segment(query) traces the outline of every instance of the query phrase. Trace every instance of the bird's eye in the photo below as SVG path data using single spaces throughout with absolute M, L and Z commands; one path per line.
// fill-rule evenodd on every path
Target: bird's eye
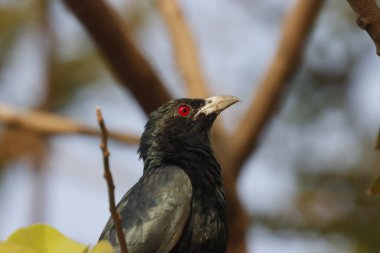
M 180 116 L 185 117 L 189 115 L 190 111 L 191 111 L 189 106 L 185 105 L 182 105 L 178 107 L 177 111 Z

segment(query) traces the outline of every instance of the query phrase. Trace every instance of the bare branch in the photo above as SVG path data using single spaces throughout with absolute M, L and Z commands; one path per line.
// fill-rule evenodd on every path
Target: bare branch
M 75 0 L 63 0 L 87 30 L 100 50 L 103 54 L 108 62 L 112 70 L 122 83 L 124 87 L 130 90 L 147 115 L 162 104 L 171 99 L 171 96 L 157 75 L 135 46 L 124 29 L 122 22 L 118 15 L 108 6 L 104 0 L 83 0 L 79 1 Z
M 304 45 L 312 28 L 323 2 L 322 0 L 300 0 L 285 18 L 282 33 L 277 51 L 273 59 L 273 61 L 264 78 L 260 84 L 246 115 L 242 119 L 231 138 L 231 145 L 232 159 L 230 159 L 231 164 L 226 176 L 232 180 L 235 180 L 244 162 L 254 150 L 259 136 L 273 114 L 274 109 L 278 102 L 281 92 L 285 85 L 296 71 L 299 63 L 300 56 L 303 50 Z
M 112 175 L 110 170 L 109 159 L 110 154 L 108 148 L 107 141 L 108 143 L 108 134 L 102 114 L 99 106 L 96 110 L 97 118 L 101 131 L 101 142 L 100 147 L 102 151 L 103 155 L 104 173 L 104 177 L 107 183 L 108 189 L 109 207 L 114 223 L 121 252 L 124 253 L 128 253 L 125 236 L 122 229 L 121 216 L 116 208 L 115 201 L 114 190 L 115 188 Z
M 177 0 L 158 0 L 159 9 L 168 27 L 173 43 L 178 69 L 184 80 L 187 90 L 187 94 L 191 97 L 196 97 L 205 98 L 209 96 L 209 92 L 206 85 L 198 57 L 196 46 L 193 40 L 192 35 L 179 7 Z
M 187 91 L 188 97 L 202 98 L 206 98 L 210 96 L 201 67 L 200 61 L 198 57 L 197 49 L 187 22 L 184 18 L 180 7 L 177 0 L 158 0 L 159 9 L 166 23 L 173 42 L 175 56 L 178 72 L 182 75 Z M 212 132 L 213 145 L 218 157 L 224 157 L 226 153 L 225 142 L 227 134 L 220 121 L 216 121 L 214 125 Z
M 361 29 L 366 30 L 369 35 L 373 41 L 376 47 L 376 52 L 380 57 L 380 10 L 375 0 L 347 0 L 347 1 L 358 17 L 357 17 L 356 21 L 358 25 Z
M 98 129 L 89 127 L 69 118 L 45 112 L 37 111 L 20 112 L 10 107 L 4 105 L 0 105 L 0 121 L 4 123 L 8 127 L 16 129 L 23 129 L 45 135 L 58 134 L 80 134 L 94 136 L 98 136 L 102 134 Z M 110 132 L 109 135 L 113 140 L 133 145 L 137 145 L 139 142 L 139 137 L 116 132 Z

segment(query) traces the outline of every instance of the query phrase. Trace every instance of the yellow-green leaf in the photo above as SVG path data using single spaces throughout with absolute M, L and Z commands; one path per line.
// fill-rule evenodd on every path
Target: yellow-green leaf
M 42 224 L 36 224 L 17 230 L 11 235 L 6 242 L 16 244 L 25 247 L 29 249 L 34 250 L 39 253 L 82 253 L 86 251 L 87 246 L 83 245 L 72 240 L 66 237 L 61 233 L 55 229 L 50 226 Z
M 108 241 L 104 241 L 105 240 L 98 242 L 98 244 L 88 253 L 114 253 L 113 247 L 111 245 Z
M 9 242 L 0 242 L 0 253 L 39 253 L 39 252 L 35 250 L 22 245 L 19 245 L 15 243 Z

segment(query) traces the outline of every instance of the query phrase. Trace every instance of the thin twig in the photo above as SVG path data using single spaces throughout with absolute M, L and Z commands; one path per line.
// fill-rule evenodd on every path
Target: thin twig
M 23 129 L 43 135 L 62 134 L 78 134 L 94 136 L 98 136 L 102 134 L 98 129 L 86 126 L 72 119 L 54 114 L 40 111 L 27 111 L 21 112 L 11 107 L 0 104 L 0 122 L 2 122 L 8 127 L 14 129 Z M 137 145 L 139 142 L 139 137 L 112 131 L 113 132 L 109 132 L 109 137 L 116 141 L 117 141 L 133 145 Z
M 171 99 L 171 96 L 152 67 L 145 59 L 136 47 L 127 33 L 122 21 L 115 11 L 103 0 L 63 0 L 87 30 L 95 43 L 106 59 L 114 73 L 122 83 L 121 84 L 131 92 L 139 103 L 143 110 L 148 114 L 161 105 Z
M 113 219 L 120 247 L 122 253 L 128 253 L 125 236 L 122 229 L 121 216 L 116 208 L 115 202 L 114 191 L 115 187 L 110 169 L 109 160 L 110 153 L 109 152 L 107 143 L 108 139 L 108 134 L 102 114 L 99 106 L 96 110 L 97 118 L 101 131 L 101 142 L 100 147 L 102 151 L 103 155 L 104 173 L 104 177 L 107 183 L 108 188 L 109 206 L 110 211 Z
M 254 150 L 260 134 L 270 119 L 279 100 L 281 92 L 289 80 L 296 71 L 299 64 L 304 45 L 312 28 L 324 0 L 299 0 L 295 6 L 289 13 L 285 19 L 282 31 L 282 35 L 275 55 L 273 61 L 264 78 L 260 84 L 253 100 L 246 114 L 240 122 L 237 127 L 231 138 L 231 147 L 232 157 L 231 162 L 234 168 L 228 172 L 231 180 L 235 180 L 244 162 Z
M 357 24 L 361 29 L 366 30 L 369 35 L 373 41 L 376 47 L 376 52 L 380 57 L 380 10 L 375 0 L 346 0 L 357 15 L 357 19 L 356 20 Z

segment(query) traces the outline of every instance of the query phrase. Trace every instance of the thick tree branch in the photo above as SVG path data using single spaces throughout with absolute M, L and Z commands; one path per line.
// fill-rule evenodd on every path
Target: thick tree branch
M 177 0 L 158 0 L 159 9 L 168 27 L 173 43 L 178 70 L 183 77 L 189 97 L 196 97 L 205 98 L 209 96 L 209 92 L 206 85 L 204 76 L 201 69 L 196 47 L 189 28 L 183 16 Z
M 102 151 L 103 156 L 104 172 L 104 177 L 107 183 L 109 203 L 109 207 L 114 223 L 121 252 L 122 253 L 128 253 L 125 236 L 122 227 L 121 216 L 116 208 L 115 201 L 114 190 L 115 188 L 112 175 L 110 170 L 109 159 L 110 154 L 108 148 L 107 141 L 108 143 L 108 134 L 102 114 L 100 108 L 96 109 L 97 118 L 101 131 L 101 142 L 100 147 Z
M 87 30 L 102 53 L 105 57 L 115 74 L 126 88 L 130 90 L 145 112 L 147 114 L 172 98 L 162 83 L 157 75 L 135 46 L 124 29 L 122 22 L 116 13 L 108 6 L 104 0 L 63 0 Z
M 375 0 L 347 0 L 347 1 L 356 14 L 357 16 L 356 22 L 361 29 L 366 30 L 369 35 L 373 41 L 376 47 L 376 52 L 380 57 L 380 10 Z
M 101 133 L 98 129 L 89 127 L 74 120 L 69 118 L 49 113 L 37 111 L 20 112 L 5 105 L 0 105 L 0 122 L 2 122 L 8 127 L 15 129 L 23 129 L 43 135 L 62 134 L 77 134 L 95 136 L 101 135 Z M 133 145 L 137 145 L 140 139 L 136 136 L 111 131 L 113 132 L 109 132 L 109 137 L 117 141 Z
M 299 64 L 301 54 L 305 43 L 312 28 L 324 0 L 299 0 L 296 4 L 285 18 L 281 36 L 277 51 L 274 57 L 271 65 L 259 86 L 254 98 L 246 114 L 238 125 L 231 139 L 231 156 L 229 170 L 226 170 L 227 177 L 234 181 L 237 177 L 241 168 L 245 161 L 254 150 L 260 134 L 269 121 L 278 102 L 281 93 L 286 84 L 295 72 Z

